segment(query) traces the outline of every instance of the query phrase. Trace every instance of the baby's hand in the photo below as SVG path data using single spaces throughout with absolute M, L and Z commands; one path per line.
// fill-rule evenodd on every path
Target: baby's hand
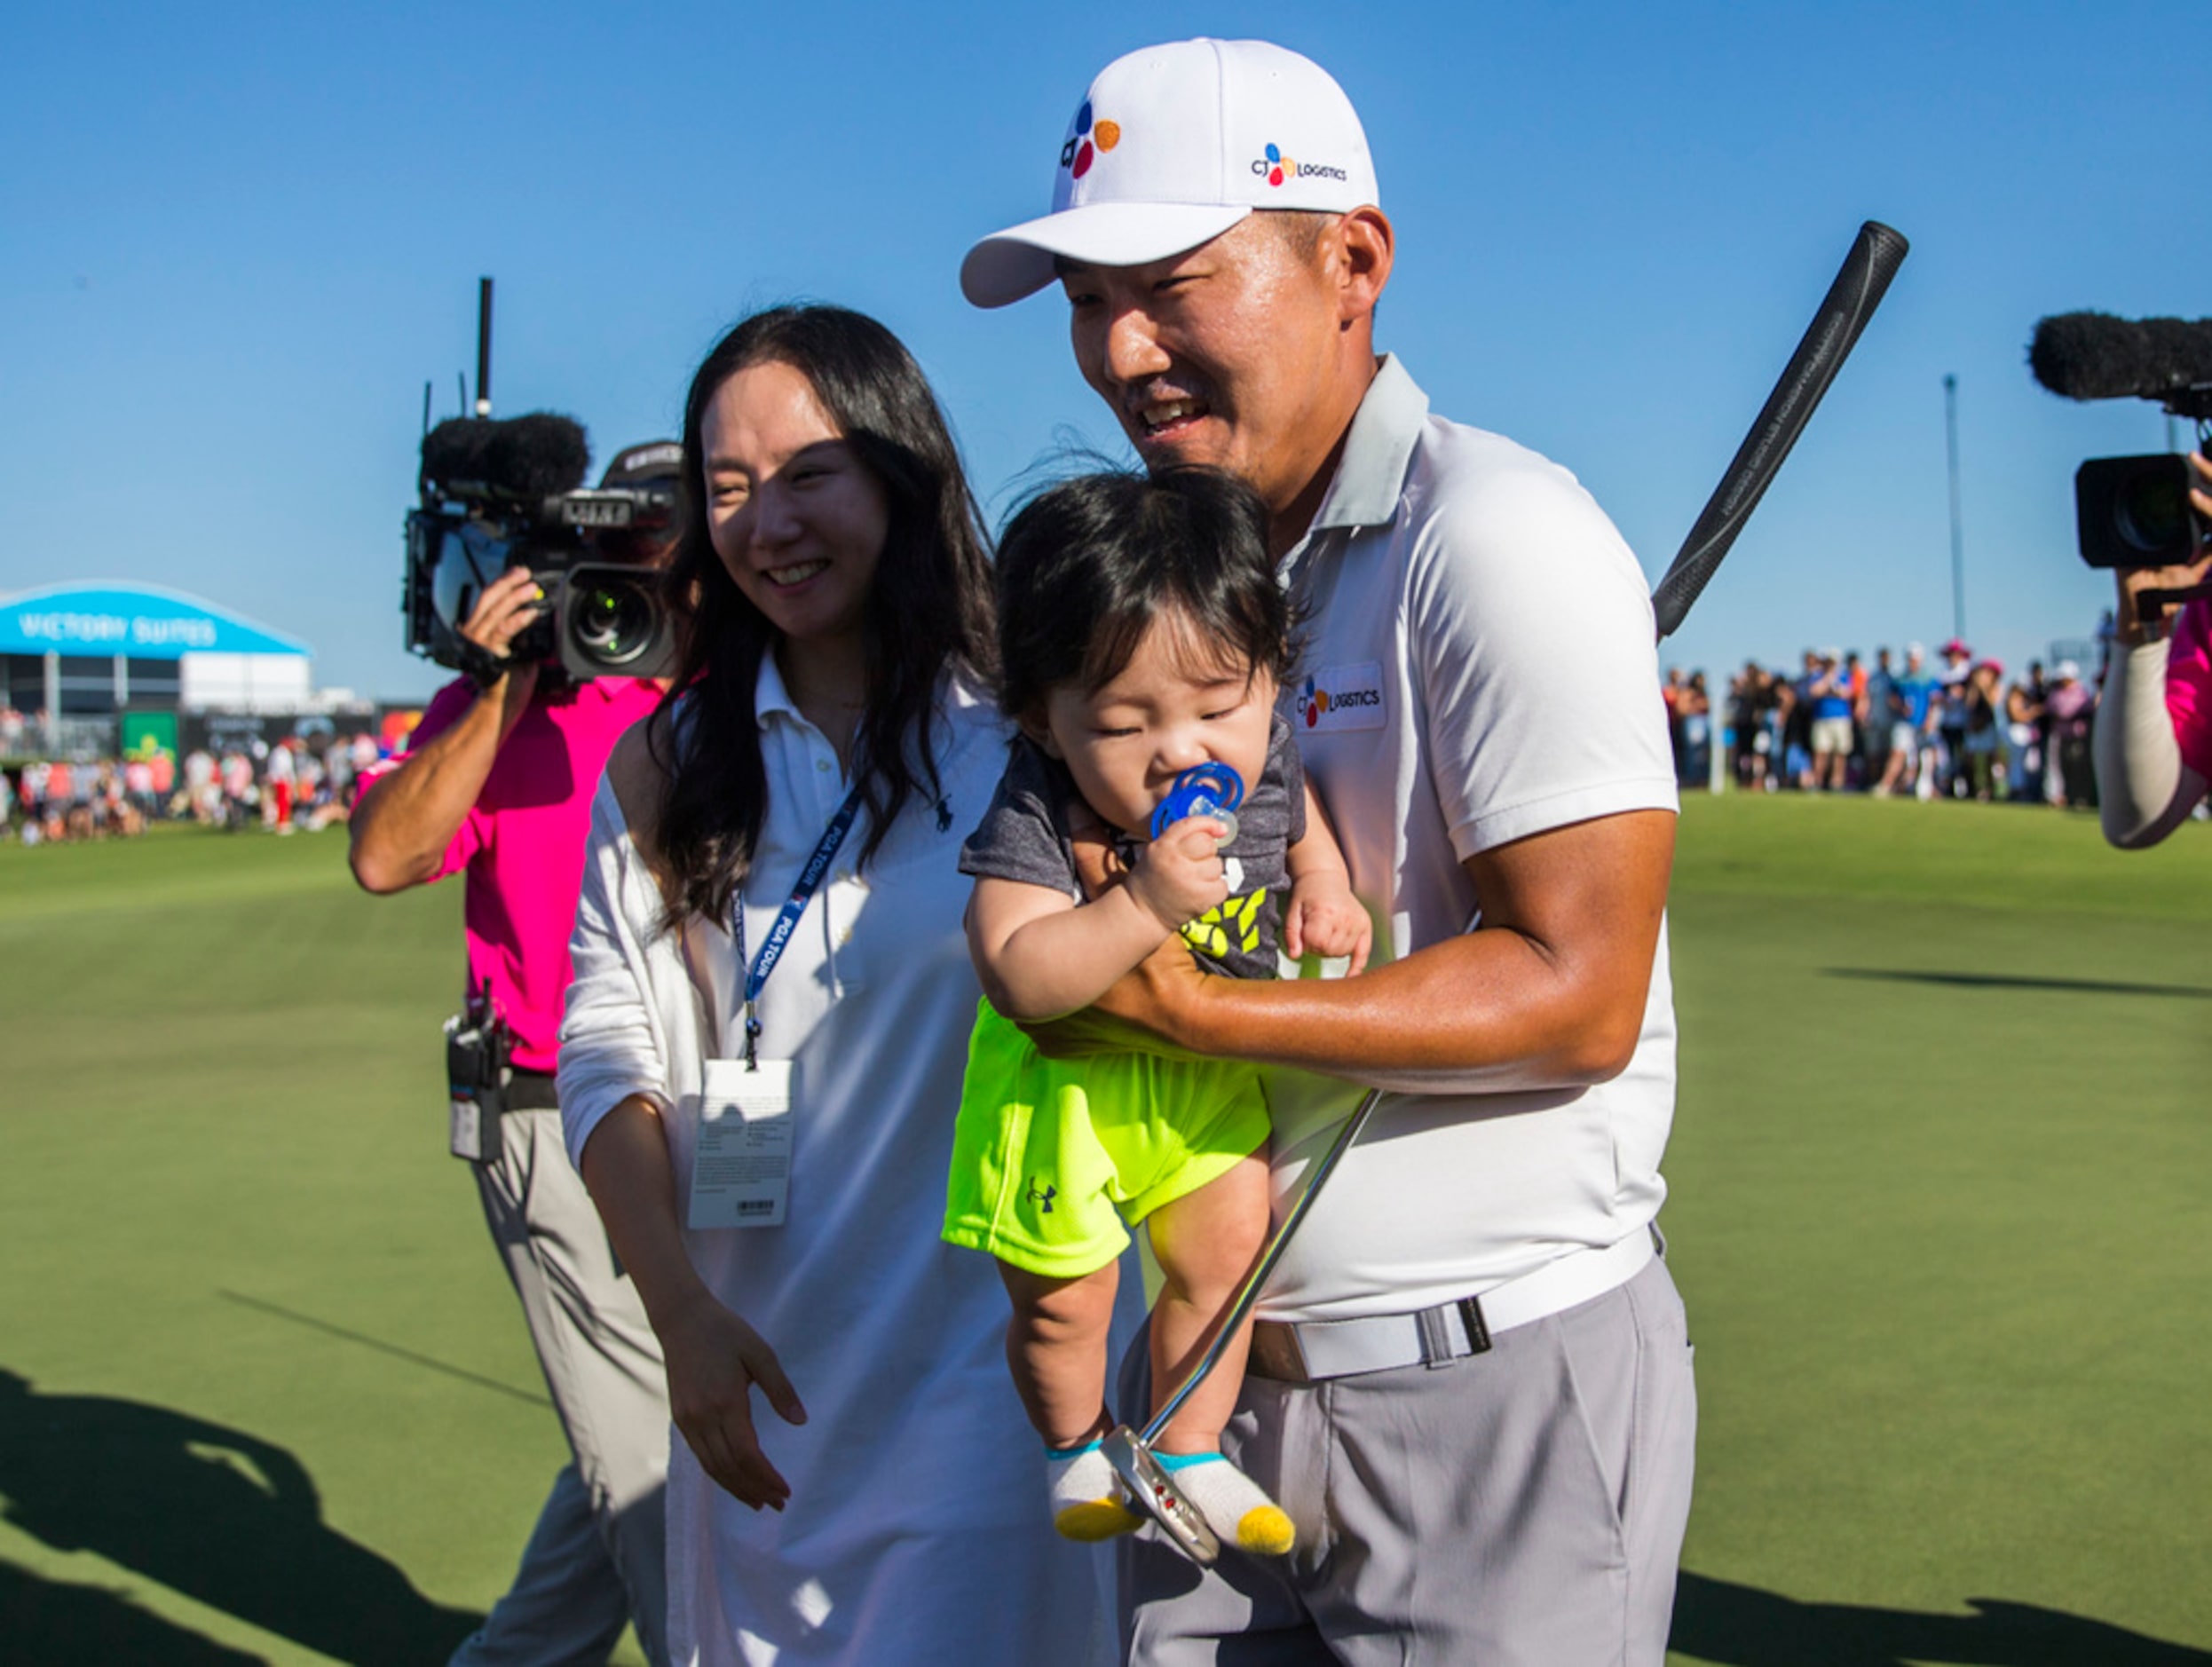
M 1223 902 L 1228 892 L 1218 847 L 1226 831 L 1219 822 L 1202 815 L 1180 821 L 1139 851 L 1126 883 L 1131 892 L 1170 934 Z
M 1347 976 L 1355 976 L 1364 969 L 1371 945 L 1373 927 L 1367 912 L 1357 903 L 1342 874 L 1312 875 L 1294 881 L 1284 919 L 1284 948 L 1293 960 L 1311 952 L 1325 958 L 1350 957 Z

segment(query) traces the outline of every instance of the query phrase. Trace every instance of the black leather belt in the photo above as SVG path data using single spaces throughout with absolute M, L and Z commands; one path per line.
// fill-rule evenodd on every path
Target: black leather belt
M 504 1097 L 506 1110 L 558 1110 L 555 1073 L 510 1066 Z

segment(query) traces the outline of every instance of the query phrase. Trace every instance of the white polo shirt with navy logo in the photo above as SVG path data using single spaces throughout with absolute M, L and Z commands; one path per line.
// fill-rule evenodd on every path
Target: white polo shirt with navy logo
M 1568 471 L 1500 437 L 1441 420 L 1396 359 L 1385 359 L 1351 427 L 1338 470 L 1310 532 L 1284 561 L 1285 581 L 1307 611 L 1305 652 L 1284 699 L 1307 768 L 1347 856 L 1354 890 L 1377 922 L 1377 964 L 1471 930 L 1480 905 L 1464 859 L 1520 839 L 1611 814 L 1678 808 L 1647 580 L 1611 522 Z M 1675 1029 L 1663 928 L 1639 1042 L 1625 1073 L 1597 1087 L 1547 1086 L 1520 1069 L 1453 1076 L 1387 1072 L 1387 1099 L 1306 1222 L 1259 1309 L 1271 1319 L 1336 1319 L 1424 1308 L 1481 1292 L 1580 1250 L 1604 1248 L 1647 1228 L 1665 1195 L 1659 1167 L 1674 1107 Z M 1278 1198 L 1287 1199 L 1349 1105 L 1344 1085 L 1280 1071 L 1270 1074 Z

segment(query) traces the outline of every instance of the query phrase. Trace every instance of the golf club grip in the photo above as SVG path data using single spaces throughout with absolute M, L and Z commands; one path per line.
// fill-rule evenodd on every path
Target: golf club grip
M 1674 632 L 1720 564 L 1789 454 L 1882 299 L 1910 246 L 1901 233 L 1876 221 L 1862 224 L 1854 245 L 1772 393 L 1652 597 L 1659 639 Z
M 1339 1129 L 1338 1135 L 1315 1167 L 1304 1189 L 1225 1314 L 1207 1350 L 1141 1432 L 1138 1440 L 1148 1448 L 1155 1442 L 1190 1394 L 1210 1375 L 1230 1340 L 1242 1325 L 1301 1223 L 1345 1153 L 1353 1146 L 1383 1095 L 1381 1088 L 1370 1089 Z

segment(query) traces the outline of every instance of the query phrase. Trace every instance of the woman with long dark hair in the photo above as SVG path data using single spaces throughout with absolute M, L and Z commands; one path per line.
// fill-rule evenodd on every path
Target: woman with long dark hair
M 987 545 L 949 432 L 919 367 L 882 326 L 843 309 L 798 306 L 748 318 L 712 351 L 691 384 L 683 424 L 686 525 L 668 577 L 691 615 L 675 696 L 619 747 L 596 802 L 559 1074 L 569 1144 L 667 1353 L 675 1442 L 669 1479 L 670 1653 L 675 1663 L 1018 1663 L 1102 1659 L 1110 1632 L 1093 1554 L 1057 1539 L 1042 1510 L 1041 1464 L 999 1357 L 1004 1299 L 988 1264 L 938 1243 L 937 1211 L 977 989 L 964 943 L 958 850 L 993 793 L 1007 738 L 988 695 L 993 639 Z

